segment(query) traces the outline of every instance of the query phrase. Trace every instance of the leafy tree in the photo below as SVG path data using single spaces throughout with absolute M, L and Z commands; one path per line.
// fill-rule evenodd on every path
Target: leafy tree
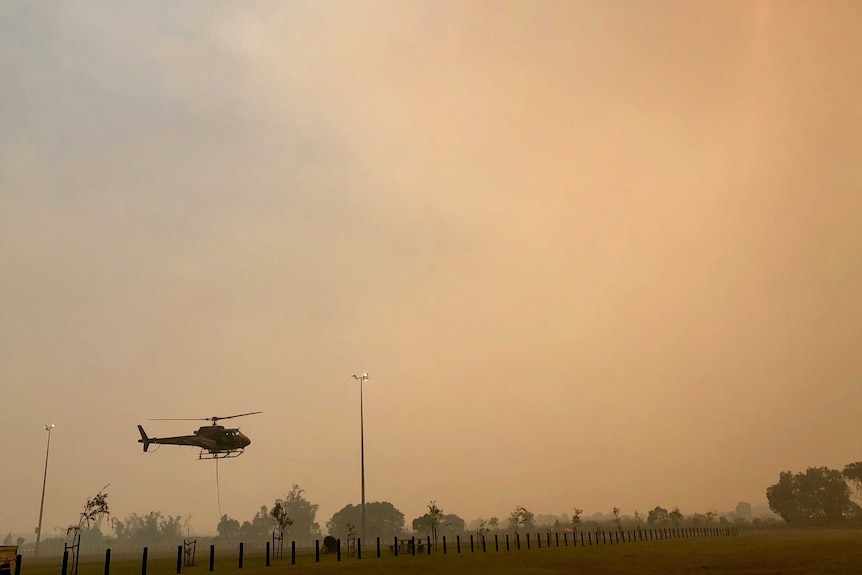
M 740 518 L 744 521 L 750 521 L 752 517 L 752 507 L 750 503 L 742 501 L 737 503 L 735 510 L 735 514 L 737 518 Z
M 404 514 L 388 502 L 372 502 L 366 504 L 366 532 L 368 537 L 379 537 L 384 539 L 403 534 L 405 527 Z M 348 524 L 357 525 L 361 523 L 361 505 L 349 504 L 333 515 L 326 525 L 329 533 L 335 537 L 345 539 L 348 532 Z
M 842 476 L 852 485 L 855 491 L 854 497 L 862 502 L 862 461 L 847 464 L 842 472 Z
M 455 514 L 446 514 L 441 517 L 439 533 L 441 535 L 455 536 L 464 533 L 466 526 L 465 520 Z
M 652 510 L 648 512 L 648 516 L 647 521 L 649 525 L 654 526 L 659 526 L 666 525 L 669 521 L 669 514 L 667 509 L 658 506 Z
M 439 530 L 445 516 L 441 509 L 437 506 L 436 501 L 431 501 L 427 506 L 428 512 L 422 516 L 413 520 L 412 526 L 415 531 L 427 531 L 430 535 L 436 550 Z
M 291 521 L 290 535 L 295 540 L 311 540 L 320 537 L 320 527 L 316 520 L 316 515 L 319 505 L 310 503 L 303 495 L 304 491 L 295 483 L 285 499 L 277 499 L 275 505 L 276 509 L 280 505 L 284 512 Z
M 581 516 L 583 513 L 583 509 L 575 507 L 573 513 L 572 517 L 571 519 L 574 533 L 577 534 L 579 528 L 582 522 L 581 520 Z
M 72 535 L 73 539 L 79 536 L 83 530 L 91 528 L 92 524 L 98 521 L 105 516 L 110 516 L 109 506 L 107 502 L 108 495 L 104 490 L 109 486 L 105 485 L 92 499 L 88 499 L 85 505 L 84 510 L 80 515 L 80 518 L 77 524 L 69 526 L 66 531 L 67 537 Z
M 831 524 L 840 522 L 846 517 L 854 515 L 859 508 L 850 499 L 850 490 L 841 472 L 824 467 L 809 468 L 803 473 L 781 472 L 778 483 L 768 487 L 766 493 L 770 508 L 788 523 L 795 524 Z
M 499 526 L 499 518 L 495 516 L 492 516 L 488 521 L 488 525 L 491 530 L 497 530 Z
M 674 525 L 678 525 L 682 521 L 684 517 L 680 510 L 676 506 L 672 511 L 668 513 L 668 518 L 672 521 Z
M 121 521 L 115 517 L 112 521 L 112 526 L 117 536 L 118 541 L 133 542 L 137 544 L 148 545 L 166 542 L 174 542 L 182 538 L 182 516 L 164 516 L 159 512 L 154 511 L 142 516 L 133 513 Z
M 105 485 L 92 499 L 88 499 L 81 514 L 77 524 L 69 526 L 66 531 L 66 537 L 71 536 L 73 545 L 71 562 L 73 575 L 77 575 L 78 559 L 77 555 L 79 547 L 75 543 L 80 544 L 82 533 L 90 530 L 94 523 L 100 522 L 103 517 L 110 516 L 109 506 L 107 500 L 108 495 L 105 490 L 109 486 Z M 102 536 L 100 530 L 98 535 Z
M 261 506 L 260 510 L 256 513 L 251 522 L 247 521 L 243 522 L 239 530 L 239 536 L 241 540 L 246 541 L 264 540 L 268 538 L 274 523 L 274 519 L 270 515 L 265 505 Z
M 534 514 L 522 506 L 517 506 L 510 514 L 508 519 L 510 528 L 517 534 L 520 526 L 527 527 L 532 527 L 534 522 Z
M 293 524 L 293 520 L 288 516 L 286 508 L 282 500 L 276 500 L 272 510 L 269 512 L 278 529 L 279 534 L 283 536 L 288 527 Z
M 226 514 L 221 517 L 217 526 L 217 531 L 221 537 L 223 537 L 229 541 L 237 536 L 241 527 L 239 521 L 231 518 Z
M 707 524 L 708 524 L 712 523 L 717 515 L 714 511 L 710 511 L 705 514 L 705 520 Z
M 16 540 L 16 545 L 20 547 L 21 546 L 24 544 L 25 540 L 25 538 L 19 536 Z

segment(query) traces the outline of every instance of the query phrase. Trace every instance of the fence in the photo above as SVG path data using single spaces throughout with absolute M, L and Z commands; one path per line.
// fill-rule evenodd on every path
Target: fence
M 454 551 L 446 536 L 442 536 L 442 549 L 433 547 L 430 537 L 393 538 L 382 542 L 378 536 L 371 547 L 364 549 L 361 538 L 356 537 L 355 554 L 346 554 L 354 561 L 362 560 L 363 555 L 381 557 L 384 552 L 396 557 L 405 555 L 414 556 L 436 553 L 449 554 L 473 553 L 508 552 L 556 547 L 585 547 L 630 544 L 682 539 L 739 536 L 737 527 L 672 527 L 668 528 L 606 531 L 557 532 L 549 531 L 506 534 L 494 534 L 491 541 L 487 535 L 469 535 L 469 539 L 456 535 Z M 321 563 L 321 554 L 333 554 L 338 562 L 342 561 L 342 540 L 336 539 L 334 545 L 328 540 L 324 546 L 321 540 L 315 540 L 313 548 L 314 562 Z M 188 559 L 188 542 L 176 547 L 176 573 L 180 575 Z M 301 547 L 298 554 L 296 541 L 290 541 L 290 565 L 296 565 L 298 555 L 310 555 L 312 547 Z M 280 557 L 274 556 L 271 541 L 266 541 L 264 559 L 266 568 Z M 237 566 L 240 570 L 244 567 L 246 547 L 244 543 L 238 543 Z M 147 575 L 149 548 L 144 546 L 141 552 L 141 574 Z M 209 547 L 209 572 L 215 571 L 216 546 L 212 543 Z M 111 559 L 111 548 L 105 550 L 104 575 L 110 575 Z M 69 551 L 64 553 L 60 575 L 69 575 Z M 14 575 L 20 575 L 22 560 L 18 554 Z

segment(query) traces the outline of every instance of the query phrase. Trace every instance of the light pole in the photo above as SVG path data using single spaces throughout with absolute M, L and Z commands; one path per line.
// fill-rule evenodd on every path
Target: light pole
M 363 383 L 369 379 L 368 373 L 364 373 L 358 376 L 354 374 L 352 377 L 360 382 L 360 412 L 361 434 L 361 531 L 360 531 L 363 542 L 365 541 L 365 476 L 364 453 L 364 419 L 363 396 Z
M 43 512 L 44 508 L 44 502 L 48 464 L 48 459 L 50 447 L 51 430 L 55 427 L 54 423 L 49 425 L 45 425 L 44 428 L 48 433 L 44 474 L 43 479 L 43 485 L 40 508 L 39 520 L 36 535 L 37 535 L 34 552 L 36 557 L 38 557 L 39 551 L 39 545 L 41 537 Z

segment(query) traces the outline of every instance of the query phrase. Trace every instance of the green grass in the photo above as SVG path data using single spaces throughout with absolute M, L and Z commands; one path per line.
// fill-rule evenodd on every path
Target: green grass
M 322 555 L 320 564 L 315 563 L 313 553 L 299 554 L 296 565 L 291 565 L 288 551 L 286 560 L 274 562 L 267 569 L 262 553 L 245 554 L 244 569 L 237 569 L 237 550 L 216 552 L 214 575 L 270 575 L 355 573 L 528 574 L 584 573 L 595 574 L 775 574 L 794 575 L 827 573 L 855 575 L 862 573 L 862 531 L 780 531 L 742 534 L 738 536 L 641 542 L 587 547 L 537 548 L 495 552 L 492 543 L 484 553 L 479 546 L 472 555 L 467 544 L 460 555 L 450 548 L 448 554 L 393 556 L 387 549 L 379 560 L 373 549 L 366 549 L 362 560 L 345 557 L 338 563 L 334 555 Z M 21 575 L 60 575 L 61 557 L 39 559 L 24 559 Z M 141 575 L 141 556 L 114 556 L 111 565 L 111 575 Z M 174 575 L 176 556 L 150 556 L 147 575 Z M 103 556 L 84 556 L 79 563 L 79 575 L 104 575 Z M 198 555 L 197 566 L 182 569 L 186 575 L 209 575 L 208 548 Z

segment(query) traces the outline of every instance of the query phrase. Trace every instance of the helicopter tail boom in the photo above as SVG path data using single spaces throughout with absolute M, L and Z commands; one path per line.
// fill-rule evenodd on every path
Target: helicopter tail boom
M 141 440 L 140 438 L 139 443 L 143 443 L 143 452 L 147 452 L 149 446 L 152 442 L 145 432 L 142 426 L 138 425 L 138 429 L 141 435 Z

